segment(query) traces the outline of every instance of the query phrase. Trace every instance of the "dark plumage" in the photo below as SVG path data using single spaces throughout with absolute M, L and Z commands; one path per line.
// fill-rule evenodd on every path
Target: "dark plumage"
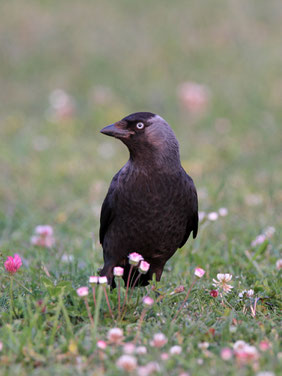
M 114 287 L 113 274 L 113 267 L 118 266 L 125 267 L 125 279 L 127 278 L 128 268 L 128 255 L 132 252 L 139 252 L 151 266 L 149 272 L 140 279 L 140 285 L 146 285 L 155 272 L 156 279 L 160 280 L 165 263 L 175 252 L 185 244 L 191 232 L 196 238 L 198 227 L 198 206 L 197 193 L 193 181 L 182 167 L 180 162 L 178 142 L 172 130 L 165 120 L 159 116 L 148 112 L 140 112 L 132 114 L 117 122 L 102 129 L 101 133 L 118 138 L 128 147 L 130 155 L 129 160 L 114 177 L 102 206 L 100 222 L 100 241 L 103 247 L 104 261 L 104 266 L 100 274 L 107 276 L 110 284 Z

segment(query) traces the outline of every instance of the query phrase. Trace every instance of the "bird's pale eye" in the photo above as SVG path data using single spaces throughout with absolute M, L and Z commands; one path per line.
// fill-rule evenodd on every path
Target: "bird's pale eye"
M 140 130 L 144 128 L 144 123 L 140 122 L 139 121 L 136 125 L 136 128 Z

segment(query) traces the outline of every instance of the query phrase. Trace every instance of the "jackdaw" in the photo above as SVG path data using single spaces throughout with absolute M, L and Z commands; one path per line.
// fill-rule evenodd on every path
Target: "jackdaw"
M 99 275 L 107 276 L 109 284 L 114 288 L 113 267 L 120 266 L 125 268 L 124 278 L 126 282 L 129 270 L 128 255 L 132 252 L 138 252 L 150 265 L 149 272 L 141 277 L 138 282 L 139 285 L 147 285 L 155 272 L 157 282 L 161 277 L 164 266 L 174 253 L 185 244 L 191 232 L 195 239 L 198 229 L 198 202 L 196 189 L 192 179 L 185 171 L 181 165 L 179 153 L 179 145 L 174 133 L 166 121 L 158 115 L 148 112 L 137 112 L 129 115 L 121 120 L 102 129 L 100 133 L 120 139 L 128 148 L 130 156 L 128 161 L 113 178 L 102 206 L 100 220 L 100 242 L 103 248 L 104 266 Z

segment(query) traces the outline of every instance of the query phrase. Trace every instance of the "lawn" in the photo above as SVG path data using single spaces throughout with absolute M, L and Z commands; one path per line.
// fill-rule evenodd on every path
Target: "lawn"
M 128 372 L 134 375 L 242 375 L 277 376 L 281 370 L 282 352 L 279 337 L 281 333 L 281 231 L 282 176 L 281 172 L 282 116 L 282 22 L 282 6 L 280 0 L 236 0 L 205 2 L 192 0 L 141 2 L 125 0 L 110 0 L 106 2 L 65 0 L 59 1 L 12 0 L 0 2 L 0 287 L 0 375 L 116 375 Z M 161 282 L 134 291 L 122 318 L 118 319 L 118 290 L 106 289 L 114 317 L 109 312 L 102 286 L 96 286 L 97 305 L 95 310 L 89 278 L 104 264 L 98 237 L 100 208 L 112 177 L 129 157 L 124 145 L 99 133 L 102 127 L 138 110 L 158 113 L 170 123 L 179 141 L 183 167 L 193 178 L 198 191 L 201 221 L 197 238 L 186 243 L 167 264 Z M 20 255 L 23 264 L 13 275 L 3 267 L 7 256 Z M 226 293 L 218 286 L 213 286 L 219 272 L 232 275 L 230 292 Z M 48 243 L 38 233 L 37 225 L 51 225 L 54 232 Z M 78 296 L 76 289 L 83 286 L 89 286 L 89 294 L 86 298 L 94 324 L 89 317 L 84 298 Z M 206 271 L 201 278 L 194 275 L 197 266 Z M 150 306 L 141 302 L 146 295 L 155 302 Z M 192 92 L 186 97 L 187 81 Z M 123 302 L 126 289 L 122 285 L 121 292 Z M 119 327 L 124 333 L 116 332 L 108 331 Z M 181 313 L 173 319 L 181 306 Z

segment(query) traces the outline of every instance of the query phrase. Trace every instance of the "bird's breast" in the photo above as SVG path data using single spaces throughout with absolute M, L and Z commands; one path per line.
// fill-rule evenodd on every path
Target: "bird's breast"
M 156 175 L 151 177 L 137 175 L 130 178 L 126 177 L 123 181 L 120 181 L 118 194 L 116 197 L 117 218 L 119 218 L 119 226 L 124 226 L 129 229 L 132 237 L 132 241 L 136 241 L 140 238 L 144 242 L 145 237 L 150 244 L 155 242 L 161 245 L 162 243 L 171 242 L 176 244 L 181 241 L 186 228 L 187 216 L 187 198 L 178 175 L 161 175 L 156 173 Z

